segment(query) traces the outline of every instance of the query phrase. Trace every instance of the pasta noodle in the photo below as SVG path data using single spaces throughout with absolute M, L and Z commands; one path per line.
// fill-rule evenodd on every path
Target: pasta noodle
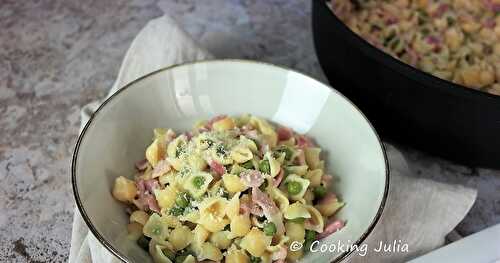
M 275 128 L 270 122 L 255 116 L 244 115 L 239 117 L 218 116 L 208 121 L 198 122 L 193 131 L 176 135 L 172 129 L 158 128 L 153 130 L 153 141 L 146 149 L 145 160 L 137 163 L 138 173 L 133 181 L 122 176 L 116 178 L 112 191 L 113 197 L 117 200 L 134 206 L 127 227 L 129 238 L 148 251 L 155 263 L 193 263 L 205 260 L 232 263 L 270 263 L 276 260 L 276 253 L 285 258 L 284 250 L 293 242 L 311 242 L 315 235 L 324 231 L 324 221 L 344 205 L 324 186 L 324 162 L 321 158 L 321 149 L 309 139 L 284 127 Z M 287 261 L 298 260 L 305 251 L 287 251 Z

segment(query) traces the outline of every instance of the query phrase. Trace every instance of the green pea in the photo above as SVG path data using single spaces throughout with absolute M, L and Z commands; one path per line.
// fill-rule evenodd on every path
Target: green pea
M 177 206 L 172 207 L 169 212 L 171 215 L 175 216 L 179 216 L 183 214 L 184 210 L 184 208 L 180 207 L 176 205 Z
M 205 182 L 205 178 L 202 176 L 199 176 L 195 177 L 192 181 L 192 182 L 195 188 L 200 189 L 204 183 Z
M 268 160 L 262 160 L 259 164 L 259 170 L 264 173 L 266 174 L 270 174 L 270 165 Z
M 287 187 L 288 193 L 292 195 L 296 195 L 300 193 L 302 190 L 302 186 L 299 182 L 293 181 L 291 181 L 287 183 Z
M 317 233 L 314 231 L 310 230 L 306 230 L 305 233 L 305 240 L 307 241 L 311 241 L 316 239 L 316 237 Z
M 188 206 L 189 204 L 189 202 L 187 194 L 184 191 L 183 193 L 179 193 L 176 198 L 175 203 L 180 207 L 184 208 Z
M 254 168 L 253 164 L 251 160 L 247 161 L 246 162 L 241 164 L 241 167 L 248 169 L 252 169 Z
M 276 150 L 278 151 L 276 152 L 281 153 L 285 153 L 285 160 L 287 160 L 287 161 L 291 160 L 293 154 L 292 150 L 291 150 L 287 147 L 283 147 Z
M 295 223 L 301 224 L 305 222 L 305 218 L 299 217 L 300 218 L 290 219 L 288 221 Z
M 311 250 L 311 246 L 313 242 L 316 238 L 317 233 L 314 231 L 310 230 L 306 230 L 305 233 L 304 251 L 307 252 Z
M 274 223 L 270 222 L 269 222 L 265 224 L 263 228 L 263 232 L 268 236 L 273 236 L 277 231 L 276 225 Z
M 325 187 L 323 186 L 318 186 L 314 188 L 313 192 L 316 198 L 321 198 L 325 196 L 327 191 Z

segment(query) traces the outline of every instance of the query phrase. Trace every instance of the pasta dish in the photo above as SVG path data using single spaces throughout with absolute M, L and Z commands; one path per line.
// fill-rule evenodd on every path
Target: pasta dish
M 440 78 L 459 84 L 493 94 L 500 95 L 500 0 L 390 0 L 386 1 L 368 0 L 329 0 L 330 6 L 333 11 L 350 29 L 381 50 L 406 63 Z
M 212 261 L 265 263 L 272 262 L 292 262 L 301 258 L 307 249 L 293 251 L 289 249 L 291 242 L 301 242 L 306 249 L 316 240 L 323 238 L 341 229 L 346 222 L 332 217 L 344 204 L 330 190 L 334 178 L 325 171 L 325 162 L 320 158 L 321 149 L 309 138 L 282 126 L 276 127 L 265 120 L 251 115 L 243 115 L 238 117 L 218 116 L 210 120 L 197 123 L 192 131 L 179 134 L 170 129 L 155 128 L 153 140 L 145 152 L 145 159 L 136 163 L 137 173 L 132 181 L 122 176 L 115 179 L 112 191 L 114 198 L 126 204 L 130 219 L 127 229 L 130 237 L 149 253 L 155 263 L 187 263 Z

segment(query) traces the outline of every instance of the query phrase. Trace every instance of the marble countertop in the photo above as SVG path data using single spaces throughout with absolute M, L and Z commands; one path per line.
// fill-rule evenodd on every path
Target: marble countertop
M 127 0 L 53 1 L 48 0 L 28 1 L 2 1 L 0 12 L 0 117 L 0 262 L 65 262 L 69 253 L 74 202 L 70 182 L 70 160 L 78 132 L 80 108 L 86 103 L 103 97 L 115 78 L 122 58 L 135 34 L 151 19 L 166 13 L 171 15 L 198 41 L 219 57 L 246 58 L 267 61 L 297 69 L 325 81 L 314 52 L 310 27 L 310 1 L 296 0 L 276 0 L 268 1 L 248 0 L 180 1 Z M 478 199 L 470 212 L 457 228 L 459 232 L 466 235 L 500 222 L 500 171 L 460 166 L 401 146 L 416 176 L 478 188 Z

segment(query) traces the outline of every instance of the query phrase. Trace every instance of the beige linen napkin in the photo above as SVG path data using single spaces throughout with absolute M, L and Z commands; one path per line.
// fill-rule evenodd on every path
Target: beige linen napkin
M 391 168 L 390 190 L 386 206 L 379 223 L 365 242 L 368 246 L 368 252 L 364 257 L 354 251 L 348 262 L 402 262 L 428 252 L 444 244 L 446 235 L 462 220 L 472 205 L 476 197 L 476 191 L 472 189 L 409 177 L 410 171 L 404 158 L 398 150 L 387 144 L 387 152 Z M 175 64 L 186 62 L 212 58 L 211 54 L 201 48 L 166 15 L 149 22 L 133 41 L 124 59 L 117 79 L 110 91 L 108 96 L 134 79 L 158 69 Z M 108 251 L 99 242 L 89 231 L 77 209 L 75 209 L 69 263 L 85 263 L 95 262 L 102 263 L 121 262 Z M 388 244 L 399 240 L 408 244 L 408 252 L 376 253 L 372 249 L 376 248 L 381 241 Z M 89 117 L 99 106 L 99 102 L 93 102 L 83 108 L 81 114 L 83 127 Z

